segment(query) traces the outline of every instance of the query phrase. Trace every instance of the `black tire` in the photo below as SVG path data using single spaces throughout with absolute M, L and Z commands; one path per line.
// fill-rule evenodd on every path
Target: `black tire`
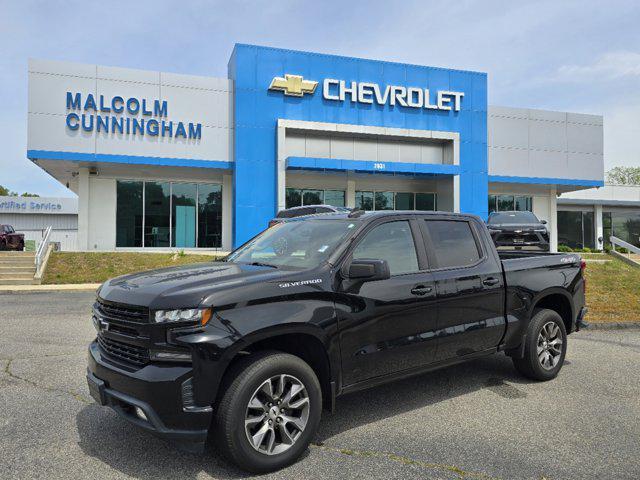
M 270 351 L 253 354 L 239 361 L 231 370 L 227 376 L 229 380 L 223 388 L 226 388 L 218 405 L 213 426 L 217 444 L 226 457 L 242 469 L 256 473 L 263 473 L 280 469 L 296 461 L 304 452 L 315 435 L 320 420 L 322 408 L 322 397 L 320 384 L 312 368 L 299 357 L 281 352 Z M 270 455 L 257 451 L 251 444 L 245 431 L 245 421 L 248 405 L 257 389 L 268 379 L 283 374 L 292 376 L 299 380 L 306 389 L 309 403 L 307 424 L 295 442 L 284 452 Z
M 567 345 L 567 337 L 565 325 L 563 320 L 558 313 L 552 310 L 544 309 L 537 309 L 534 313 L 528 327 L 525 342 L 524 354 L 523 358 L 513 358 L 513 362 L 516 369 L 523 375 L 528 378 L 541 381 L 547 381 L 556 377 L 562 367 L 566 355 Z M 551 322 L 558 327 L 557 336 L 562 342 L 556 364 L 553 366 L 549 363 L 544 367 L 539 358 L 538 349 L 543 327 L 547 326 Z M 544 343 L 542 354 L 547 347 L 547 343 Z

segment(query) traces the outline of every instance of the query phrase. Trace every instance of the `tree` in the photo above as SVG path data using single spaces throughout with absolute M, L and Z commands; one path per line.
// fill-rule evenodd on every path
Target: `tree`
M 33 193 L 25 192 L 20 195 L 16 192 L 12 191 L 5 187 L 1 185 L 0 186 L 0 196 L 12 196 L 33 197 L 39 197 L 39 195 Z
M 624 185 L 640 185 L 640 167 L 622 167 L 618 166 L 608 171 L 606 176 L 607 180 L 607 183 L 613 184 Z

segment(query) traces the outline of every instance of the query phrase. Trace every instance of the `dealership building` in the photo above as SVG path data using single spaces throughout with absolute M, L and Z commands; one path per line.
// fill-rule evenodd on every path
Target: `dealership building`
M 29 61 L 28 158 L 78 195 L 77 248 L 81 250 L 196 248 L 230 250 L 264 229 L 280 208 L 321 203 L 371 209 L 434 210 L 474 213 L 484 218 L 493 210 L 530 210 L 549 224 L 552 248 L 558 245 L 558 210 L 564 207 L 564 196 L 603 185 L 603 125 L 602 116 L 488 105 L 487 74 L 247 45 L 236 45 L 229 61 L 227 79 L 44 60 Z M 575 201 L 565 211 L 580 211 Z M 595 222 L 593 232 L 586 232 L 597 241 Z

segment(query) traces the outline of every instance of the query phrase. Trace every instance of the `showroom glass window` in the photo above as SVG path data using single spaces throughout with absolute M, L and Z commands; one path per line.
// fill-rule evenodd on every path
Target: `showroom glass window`
M 116 247 L 142 247 L 143 213 L 143 182 L 139 181 L 118 181 L 116 190 L 117 194 L 116 209 Z
M 558 245 L 565 245 L 571 248 L 581 249 L 582 248 L 595 248 L 594 215 L 593 211 L 557 211 L 558 228 Z
M 414 210 L 415 206 L 415 194 L 408 192 L 400 192 L 395 194 L 395 205 L 397 210 Z
M 220 248 L 222 240 L 222 187 L 218 184 L 205 184 L 165 182 L 119 181 L 117 182 L 116 247 L 143 247 L 147 248 L 160 247 L 193 248 Z
M 144 247 L 170 247 L 170 182 L 145 182 L 145 200 L 144 204 L 145 212 L 144 217 L 145 221 L 144 230 Z
M 435 211 L 437 207 L 437 195 L 433 193 L 392 192 L 356 191 L 355 200 L 355 207 L 366 211 L 373 210 L 416 210 Z
M 345 207 L 345 190 L 339 190 L 306 189 L 290 188 L 286 188 L 285 199 L 285 204 L 286 208 L 310 205 L 318 205 L 322 204 L 335 206 L 338 207 Z
M 533 204 L 531 196 L 505 195 L 492 195 L 494 194 L 488 196 L 488 212 L 490 213 L 498 211 L 533 211 Z
M 604 223 L 605 228 L 607 227 L 607 223 L 610 222 L 610 232 L 608 236 L 615 236 L 626 242 L 638 247 L 640 247 L 640 213 L 631 211 L 618 210 L 618 211 L 613 210 L 609 212 L 605 212 Z
M 198 184 L 198 227 L 197 236 L 198 247 L 203 248 L 217 248 L 221 247 L 222 241 L 222 186 L 213 184 Z
M 181 248 L 194 248 L 196 244 L 197 195 L 197 184 L 192 184 L 172 183 L 172 199 L 171 246 Z
M 369 211 L 374 209 L 374 193 L 366 191 L 356 191 L 355 198 L 355 207 L 361 210 Z

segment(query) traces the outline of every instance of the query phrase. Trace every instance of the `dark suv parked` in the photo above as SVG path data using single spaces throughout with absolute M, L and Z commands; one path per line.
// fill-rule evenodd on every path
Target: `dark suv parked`
M 16 232 L 14 228 L 10 225 L 4 225 L 0 224 L 0 250 L 13 250 L 24 251 L 24 234 Z
M 279 211 L 274 219 L 269 222 L 269 227 L 270 227 L 289 218 L 293 218 L 308 215 L 324 213 L 347 213 L 351 211 L 351 209 L 347 207 L 338 207 L 330 205 L 306 205 L 308 206 L 293 207 Z
M 514 247 L 519 250 L 523 247 L 535 248 L 544 251 L 549 251 L 549 234 L 547 229 L 545 220 L 539 220 L 533 213 L 526 211 L 504 211 L 500 212 L 490 213 L 487 223 L 489 231 L 496 247 Z

